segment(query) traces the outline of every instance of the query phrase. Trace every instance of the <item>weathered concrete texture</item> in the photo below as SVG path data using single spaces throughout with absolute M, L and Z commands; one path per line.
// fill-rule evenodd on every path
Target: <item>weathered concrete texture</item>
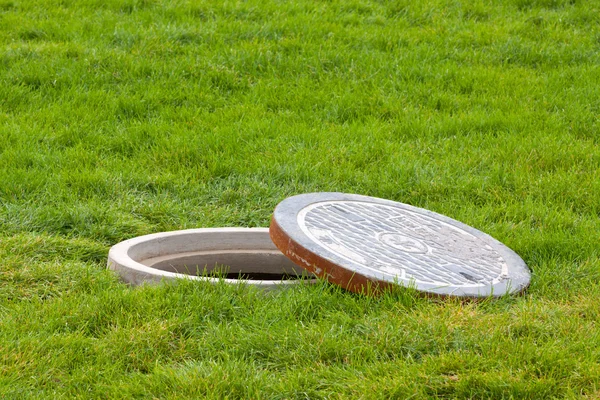
M 284 200 L 276 207 L 271 224 L 271 237 L 280 250 L 298 264 L 316 274 L 353 291 L 362 291 L 367 284 L 384 287 L 394 283 L 409 286 L 431 294 L 470 297 L 499 296 L 524 290 L 529 284 L 530 272 L 521 258 L 510 249 L 488 235 L 448 217 L 402 203 L 371 197 L 339 193 L 313 193 L 295 196 Z
M 287 286 L 300 282 L 295 279 L 282 279 L 286 274 L 293 277 L 302 276 L 306 277 L 312 275 L 296 265 L 283 255 L 272 242 L 267 228 L 207 228 L 165 232 L 138 237 L 121 242 L 110 249 L 108 259 L 108 268 L 117 272 L 125 282 L 136 285 L 146 282 L 157 282 L 179 278 L 216 282 L 218 279 L 201 275 L 215 271 L 236 275 L 253 274 L 271 278 L 267 280 L 244 280 L 247 284 L 267 289 Z M 223 279 L 228 283 L 239 283 L 239 279 Z

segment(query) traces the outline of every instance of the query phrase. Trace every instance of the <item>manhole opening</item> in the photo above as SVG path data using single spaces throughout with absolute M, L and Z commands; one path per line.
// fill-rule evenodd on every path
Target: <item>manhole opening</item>
M 270 289 L 290 287 L 305 279 L 313 283 L 315 276 L 297 265 L 281 253 L 271 240 L 268 228 L 202 228 L 159 233 L 137 237 L 116 244 L 109 252 L 108 267 L 120 274 L 124 281 L 135 285 L 147 282 L 159 282 L 183 277 L 216 283 L 221 278 L 232 284 L 238 281 L 243 281 L 257 288 Z
M 208 253 L 202 252 L 196 254 L 172 255 L 168 258 L 162 257 L 144 260 L 143 264 L 155 269 L 182 274 L 217 278 L 262 281 L 272 281 L 293 280 L 305 278 L 315 278 L 312 274 L 299 268 L 280 252 L 274 251 L 236 251 L 232 252 Z
M 202 276 L 227 279 L 255 280 L 260 281 L 273 281 L 290 280 L 301 279 L 304 277 L 299 275 L 294 275 L 286 273 L 267 273 L 255 272 L 251 273 L 237 272 L 214 272 L 212 273 L 208 272 L 200 275 Z

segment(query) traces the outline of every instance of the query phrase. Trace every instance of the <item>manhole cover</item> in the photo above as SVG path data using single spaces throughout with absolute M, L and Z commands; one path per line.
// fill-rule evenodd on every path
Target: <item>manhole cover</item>
M 440 214 L 397 202 L 365 196 L 337 193 L 314 193 L 295 196 L 284 200 L 276 207 L 270 226 L 271 239 L 282 252 L 298 265 L 351 291 L 361 292 L 371 285 L 381 288 L 393 284 L 407 285 L 432 294 L 468 297 L 499 296 L 524 290 L 529 284 L 530 272 L 523 260 L 514 252 L 487 234 Z

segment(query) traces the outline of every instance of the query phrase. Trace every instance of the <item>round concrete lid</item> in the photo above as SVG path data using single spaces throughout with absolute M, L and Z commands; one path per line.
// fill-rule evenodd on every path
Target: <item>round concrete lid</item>
M 523 260 L 513 251 L 487 234 L 450 218 L 427 210 L 388 200 L 351 194 L 335 193 L 310 193 L 287 198 L 276 207 L 270 226 L 270 238 L 284 254 L 298 265 L 331 282 L 355 292 L 376 291 L 394 284 L 409 286 L 429 294 L 468 297 L 495 297 L 523 291 L 529 284 L 530 272 Z

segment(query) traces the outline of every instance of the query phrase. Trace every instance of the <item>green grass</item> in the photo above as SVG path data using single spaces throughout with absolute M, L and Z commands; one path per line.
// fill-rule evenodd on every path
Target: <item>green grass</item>
M 189 1 L 0 1 L 0 398 L 432 398 L 600 398 L 600 2 L 579 0 L 446 1 Z M 266 295 L 246 287 L 213 286 L 188 282 L 130 289 L 104 268 L 109 247 L 123 239 L 154 232 L 196 227 L 267 226 L 274 206 L 288 195 L 312 191 L 341 191 L 387 198 L 440 212 L 490 234 L 519 253 L 533 271 L 532 285 L 524 296 L 477 303 L 425 299 L 406 289 L 373 300 L 322 284 Z

